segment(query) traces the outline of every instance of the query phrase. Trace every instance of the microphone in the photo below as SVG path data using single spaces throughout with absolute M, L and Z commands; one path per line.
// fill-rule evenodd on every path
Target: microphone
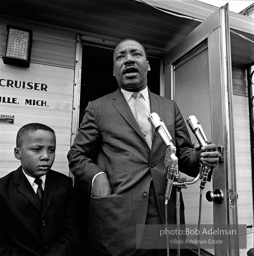
M 172 138 L 166 127 L 164 123 L 157 113 L 151 113 L 148 119 L 156 131 L 157 131 L 161 138 L 164 142 L 167 148 L 165 161 L 165 165 L 168 166 L 168 161 L 175 162 L 179 161 L 175 155 L 176 151 L 176 147 L 174 146 L 172 142 Z M 166 159 L 167 157 L 168 156 L 171 158 Z
M 166 170 L 166 174 L 167 184 L 165 194 L 165 204 L 167 204 L 170 198 L 173 186 L 173 182 L 175 178 L 179 176 L 178 173 L 178 159 L 175 154 L 176 152 L 176 148 L 173 144 L 172 142 L 172 138 L 165 125 L 161 118 L 159 117 L 157 113 L 151 113 L 148 119 L 156 131 L 157 131 L 161 138 L 164 142 L 167 148 L 164 160 L 164 163 L 167 168 Z
M 201 125 L 197 119 L 194 115 L 192 115 L 188 117 L 186 121 L 192 131 L 196 137 L 198 141 L 201 146 L 206 146 L 208 143 L 207 139 Z M 202 166 L 201 171 L 201 179 L 200 188 L 203 189 L 204 189 L 205 185 L 208 180 L 210 181 L 210 179 L 211 175 L 208 175 L 212 173 L 212 169 L 210 167 L 206 166 Z
M 159 134 L 162 139 L 168 148 L 168 146 L 174 147 L 173 143 L 172 142 L 172 138 L 166 127 L 164 123 L 157 113 L 151 113 L 148 119 L 154 128 Z
M 206 146 L 208 143 L 207 139 L 201 125 L 197 119 L 194 115 L 192 115 L 188 117 L 187 122 L 191 130 L 195 135 L 198 141 L 201 146 Z

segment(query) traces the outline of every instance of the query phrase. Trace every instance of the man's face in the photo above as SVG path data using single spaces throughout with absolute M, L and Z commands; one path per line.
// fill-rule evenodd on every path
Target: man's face
M 55 136 L 52 132 L 43 130 L 36 130 L 36 131 L 28 133 L 25 138 L 21 147 L 21 148 L 14 148 L 15 157 L 20 160 L 24 171 L 29 175 L 33 177 L 38 177 L 43 175 L 47 173 L 53 164 L 55 156 L 56 141 Z
M 119 44 L 116 48 L 114 52 L 113 59 L 114 62 L 113 73 L 115 76 L 119 86 L 124 89 L 130 91 L 139 91 L 143 89 L 147 86 L 147 74 L 150 70 L 150 66 L 148 60 L 147 62 L 146 55 L 144 49 L 141 44 L 135 41 L 131 40 L 126 40 Z

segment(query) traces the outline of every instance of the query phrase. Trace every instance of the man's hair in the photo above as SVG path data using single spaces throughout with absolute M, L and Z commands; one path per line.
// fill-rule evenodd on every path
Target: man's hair
M 43 130 L 52 132 L 55 136 L 55 134 L 54 130 L 46 125 L 39 123 L 28 123 L 20 128 L 17 134 L 16 141 L 16 147 L 18 148 L 22 147 L 22 145 L 26 137 L 30 132 L 34 132 L 38 130 Z
M 144 51 L 146 59 L 147 59 L 147 53 L 146 49 L 138 40 L 131 38 L 126 38 L 122 40 L 118 43 L 117 44 L 114 49 L 115 52 L 116 47 L 120 44 L 126 41 L 133 41 L 141 45 Z

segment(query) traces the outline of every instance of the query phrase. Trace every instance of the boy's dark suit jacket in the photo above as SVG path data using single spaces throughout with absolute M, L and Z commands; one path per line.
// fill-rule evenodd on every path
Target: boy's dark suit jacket
M 76 209 L 74 191 L 72 185 L 72 179 L 60 173 L 50 170 L 47 174 L 44 195 L 44 200 L 42 210 L 40 210 L 40 203 L 33 189 L 22 171 L 21 166 L 17 170 L 10 173 L 0 179 L 0 255 L 3 256 L 55 256 L 74 256 L 78 247 L 78 239 Z
M 92 247 L 103 252 L 113 255 L 130 255 L 136 251 L 136 224 L 145 224 L 148 204 L 148 197 L 150 182 L 152 177 L 155 190 L 158 208 L 161 222 L 165 224 L 164 203 L 164 197 L 166 185 L 164 174 L 165 167 L 164 162 L 166 147 L 157 132 L 153 133 L 152 149 L 149 148 L 141 131 L 121 91 L 118 90 L 88 104 L 79 132 L 68 155 L 70 169 L 89 194 L 92 180 L 95 174 L 102 171 L 106 172 L 111 184 L 112 192 L 111 196 L 91 198 L 90 202 L 89 229 Z M 149 92 L 151 112 L 156 112 L 163 120 L 173 139 L 173 143 L 177 148 L 177 155 L 179 159 L 179 167 L 181 171 L 193 176 L 197 175 L 199 156 L 193 148 L 186 125 L 176 104 L 172 101 Z M 176 192 L 174 187 L 168 207 L 169 224 L 176 224 Z M 181 220 L 184 221 L 184 205 L 181 199 Z

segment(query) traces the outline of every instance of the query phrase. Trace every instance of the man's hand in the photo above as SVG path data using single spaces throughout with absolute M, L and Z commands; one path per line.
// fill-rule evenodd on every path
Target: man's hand
M 213 168 L 215 168 L 219 160 L 220 155 L 215 144 L 209 144 L 207 145 L 202 147 L 201 149 L 200 160 L 203 165 Z
M 111 195 L 111 187 L 107 176 L 106 173 L 102 173 L 97 176 L 96 177 L 93 184 L 91 194 L 94 197 L 104 197 L 110 195 Z

